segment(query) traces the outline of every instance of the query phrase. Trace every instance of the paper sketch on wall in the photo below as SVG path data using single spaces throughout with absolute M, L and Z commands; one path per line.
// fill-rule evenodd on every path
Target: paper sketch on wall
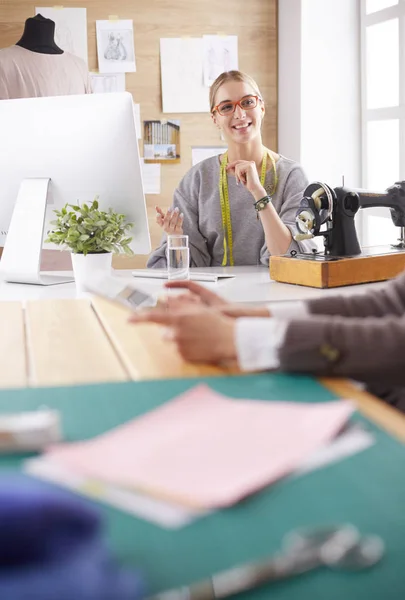
M 88 64 L 87 31 L 87 23 L 86 8 L 43 7 L 35 7 L 36 14 L 40 14 L 44 17 L 55 21 L 55 42 L 61 49 L 82 58 Z
M 106 60 L 119 61 L 123 61 L 127 60 L 128 54 L 126 47 L 126 43 L 124 37 L 127 37 L 128 31 L 118 32 L 112 31 L 107 34 L 108 39 L 104 53 L 104 57 Z
M 209 87 L 220 74 L 226 71 L 234 70 L 238 69 L 238 43 L 237 36 L 203 35 L 203 51 L 204 57 L 203 61 L 204 75 L 204 84 Z
M 125 87 L 125 73 L 117 73 L 109 74 L 94 72 L 90 72 L 90 76 L 92 88 L 93 93 L 105 93 L 124 92 L 126 88 Z
M 133 20 L 122 20 L 112 21 L 106 20 L 104 21 L 96 21 L 98 62 L 100 73 L 119 73 L 132 72 L 136 71 L 133 29 Z
M 143 186 L 145 194 L 161 194 L 161 187 L 160 183 L 161 179 L 161 167 L 160 163 L 152 164 L 145 163 L 144 158 L 140 158 Z
M 163 113 L 198 113 L 209 112 L 209 95 L 203 80 L 203 38 L 161 38 L 160 43 L 161 75 Z

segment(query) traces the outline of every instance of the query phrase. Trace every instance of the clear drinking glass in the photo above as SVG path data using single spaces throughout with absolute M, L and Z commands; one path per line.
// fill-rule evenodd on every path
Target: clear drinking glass
M 168 235 L 167 242 L 167 253 L 168 275 L 169 280 L 189 280 L 189 258 L 188 235 L 174 235 Z

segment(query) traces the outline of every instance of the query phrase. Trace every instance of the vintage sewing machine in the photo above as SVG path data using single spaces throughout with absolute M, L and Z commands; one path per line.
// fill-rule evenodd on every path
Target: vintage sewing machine
M 296 216 L 297 233 L 293 238 L 298 241 L 323 236 L 324 251 L 305 254 L 293 252 L 289 255 L 270 257 L 270 275 L 273 280 L 315 287 L 333 287 L 384 280 L 395 276 L 405 269 L 405 181 L 395 183 L 384 192 L 375 192 L 359 189 L 349 189 L 344 187 L 332 188 L 323 183 L 317 182 L 312 183 L 306 188 Z M 355 216 L 358 210 L 372 207 L 390 207 L 392 222 L 399 228 L 400 236 L 396 244 L 361 249 L 357 236 L 355 225 Z

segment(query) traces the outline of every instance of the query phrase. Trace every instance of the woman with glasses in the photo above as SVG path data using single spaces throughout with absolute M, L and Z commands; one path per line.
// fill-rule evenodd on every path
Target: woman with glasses
M 295 233 L 295 214 L 307 182 L 304 172 L 298 164 L 267 148 L 262 143 L 261 126 L 265 113 L 265 106 L 257 84 L 251 77 L 239 71 L 229 71 L 221 74 L 210 87 L 211 116 L 215 126 L 221 131 L 228 148 L 223 154 L 203 160 L 188 171 L 175 191 L 172 206 L 165 213 L 160 207 L 156 207 L 156 219 L 165 234 L 185 234 L 189 235 L 190 267 L 197 267 L 269 264 L 269 255 L 285 254 L 292 250 L 309 252 L 315 247 L 313 241 L 295 242 L 292 237 Z M 148 267 L 166 267 L 166 235 L 161 244 L 151 255 L 148 261 Z

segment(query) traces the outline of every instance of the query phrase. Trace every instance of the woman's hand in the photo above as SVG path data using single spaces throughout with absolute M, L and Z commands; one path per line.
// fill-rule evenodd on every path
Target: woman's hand
M 165 233 L 170 234 L 183 235 L 183 222 L 184 216 L 177 207 L 175 209 L 169 208 L 165 214 L 159 206 L 155 206 L 156 214 L 156 223 L 162 228 Z
M 250 193 L 254 196 L 255 200 L 258 200 L 266 195 L 266 191 L 262 185 L 259 177 L 255 161 L 237 160 L 227 165 L 227 172 L 230 173 L 236 177 L 237 184 L 242 183 L 242 185 L 248 189 Z

